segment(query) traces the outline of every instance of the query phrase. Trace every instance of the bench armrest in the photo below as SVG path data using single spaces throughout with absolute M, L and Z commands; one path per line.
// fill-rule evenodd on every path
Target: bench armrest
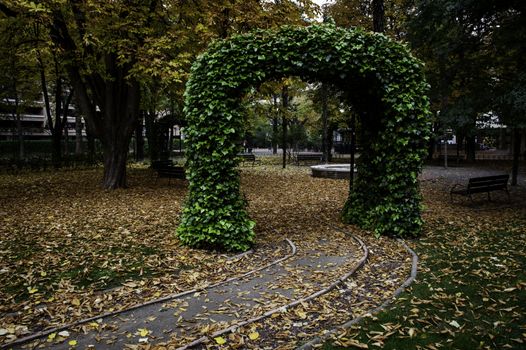
M 466 189 L 468 187 L 464 185 L 459 183 L 457 183 L 453 185 L 450 190 L 450 193 L 452 193 L 456 188 L 461 187 Z

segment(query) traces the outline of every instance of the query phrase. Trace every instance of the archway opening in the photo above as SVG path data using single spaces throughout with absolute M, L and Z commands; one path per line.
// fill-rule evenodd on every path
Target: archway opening
M 358 178 L 342 212 L 343 220 L 370 229 L 379 234 L 413 237 L 418 235 L 422 224 L 417 176 L 421 168 L 430 127 L 428 101 L 425 95 L 427 88 L 420 64 L 404 46 L 378 34 L 339 28 L 329 24 L 306 27 L 284 27 L 276 31 L 271 30 L 259 31 L 214 43 L 193 65 L 185 96 L 185 112 L 187 119 L 187 158 L 189 193 L 177 233 L 182 242 L 191 246 L 235 251 L 248 249 L 254 239 L 254 223 L 247 214 L 244 200 L 239 190 L 239 174 L 236 168 L 244 121 L 240 98 L 252 87 L 256 87 L 265 81 L 295 75 L 306 81 L 316 81 L 332 84 L 344 92 L 347 100 L 359 113 L 362 125 L 364 140 Z

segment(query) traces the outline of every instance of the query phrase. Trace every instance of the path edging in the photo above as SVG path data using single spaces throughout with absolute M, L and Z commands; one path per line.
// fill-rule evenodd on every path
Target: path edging
M 239 328 L 266 318 L 278 312 L 284 312 L 289 308 L 293 307 L 313 299 L 329 292 L 338 286 L 338 285 L 346 280 L 365 264 L 368 257 L 369 251 L 367 247 L 362 240 L 349 233 L 350 237 L 357 241 L 364 254 L 355 266 L 348 272 L 327 287 L 320 290 L 306 297 L 294 301 L 290 303 L 268 311 L 261 315 L 241 322 L 222 330 L 216 332 L 209 336 L 204 336 L 192 342 L 180 347 L 176 348 L 176 350 L 186 350 L 227 333 L 234 332 Z
M 147 306 L 172 300 L 180 298 L 187 295 L 199 292 L 241 279 L 245 277 L 267 268 L 279 263 L 293 256 L 297 253 L 297 249 L 294 243 L 286 237 L 285 239 L 292 251 L 287 255 L 279 259 L 273 261 L 268 264 L 235 277 L 232 277 L 220 282 L 170 295 L 160 298 L 152 300 L 123 309 L 110 312 L 84 319 L 79 320 L 68 324 L 48 329 L 17 339 L 12 342 L 4 344 L 0 344 L 0 349 L 8 349 L 14 346 L 18 346 L 63 330 L 68 329 L 100 319 L 114 316 L 141 308 Z M 239 254 L 239 256 L 243 256 L 251 251 Z
M 343 329 L 349 329 L 351 326 L 360 322 L 366 317 L 377 313 L 384 310 L 409 286 L 413 283 L 417 276 L 418 256 L 402 239 L 397 239 L 402 245 L 412 256 L 412 264 L 410 276 L 404 282 L 393 294 L 393 296 L 384 301 L 381 305 L 376 307 L 357 317 L 329 331 L 322 336 L 317 337 L 306 343 L 296 348 L 296 350 L 311 350 L 316 348 L 320 344 L 324 342 L 332 335 Z

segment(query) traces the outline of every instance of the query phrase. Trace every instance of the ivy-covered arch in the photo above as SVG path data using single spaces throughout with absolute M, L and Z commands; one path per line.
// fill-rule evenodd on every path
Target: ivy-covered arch
M 298 76 L 307 81 L 329 82 L 347 93 L 349 101 L 360 114 L 365 135 L 354 190 L 350 195 L 342 213 L 343 220 L 374 230 L 378 234 L 416 237 L 421 229 L 420 202 L 417 176 L 420 171 L 430 124 L 425 82 L 421 64 L 404 46 L 389 39 L 383 35 L 370 33 L 359 29 L 351 30 L 336 27 L 330 23 L 305 27 L 283 27 L 278 30 L 262 30 L 214 43 L 193 64 L 185 95 L 186 133 L 187 175 L 189 182 L 189 194 L 177 233 L 183 243 L 196 247 L 236 250 L 247 250 L 254 238 L 254 222 L 250 220 L 245 208 L 245 202 L 239 190 L 239 174 L 236 168 L 244 117 L 240 104 L 241 98 L 250 88 L 269 80 L 289 76 Z

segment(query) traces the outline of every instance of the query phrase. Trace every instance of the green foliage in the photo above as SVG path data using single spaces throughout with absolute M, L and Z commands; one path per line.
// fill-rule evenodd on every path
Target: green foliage
M 350 196 L 343 213 L 343 219 L 372 229 L 378 234 L 417 236 L 421 225 L 417 177 L 425 151 L 424 146 L 429 130 L 429 106 L 425 94 L 427 87 L 423 77 L 421 64 L 401 45 L 380 34 L 367 33 L 362 30 L 348 30 L 325 24 L 303 28 L 286 26 L 278 30 L 262 30 L 216 42 L 193 65 L 186 92 L 187 143 L 189 195 L 177 233 L 183 242 L 192 246 L 236 250 L 246 250 L 252 242 L 254 224 L 247 215 L 243 198 L 239 191 L 239 174 L 235 168 L 243 130 L 243 110 L 240 97 L 265 81 L 290 76 L 297 76 L 305 80 L 331 83 L 347 93 L 347 103 L 352 104 L 364 119 L 362 123 L 369 131 L 361 162 L 356 189 Z
M 338 26 L 349 27 L 360 27 L 369 30 L 373 30 L 373 18 L 374 14 L 373 3 L 371 0 L 333 0 L 327 7 L 327 14 L 333 18 Z M 414 11 L 414 0 L 390 0 L 384 1 L 385 19 L 385 33 L 388 35 L 397 39 L 403 39 L 407 32 L 405 22 L 410 18 Z

